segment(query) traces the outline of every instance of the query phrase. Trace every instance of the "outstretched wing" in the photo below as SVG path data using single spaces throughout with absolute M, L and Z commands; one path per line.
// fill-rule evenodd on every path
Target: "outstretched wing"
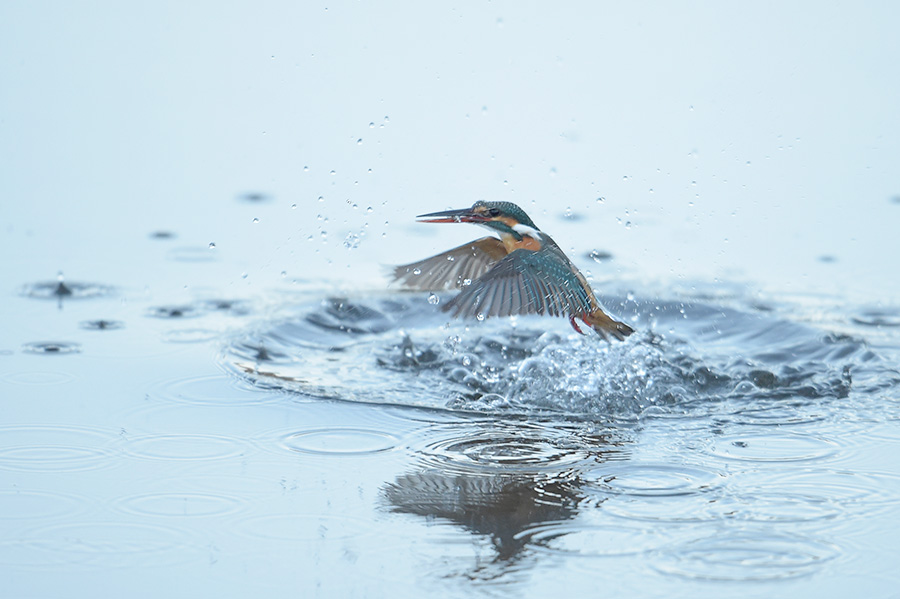
M 474 281 L 486 273 L 507 254 L 506 248 L 498 238 L 488 236 L 465 244 L 445 252 L 418 262 L 395 267 L 393 271 L 394 279 L 405 287 L 422 290 L 458 289 L 466 286 L 465 281 Z
M 589 293 L 571 271 L 566 263 L 553 252 L 520 249 L 512 252 L 500 261 L 482 277 L 464 289 L 442 308 L 459 317 L 474 317 L 507 316 L 517 314 L 548 314 L 554 316 L 588 314 L 592 309 Z

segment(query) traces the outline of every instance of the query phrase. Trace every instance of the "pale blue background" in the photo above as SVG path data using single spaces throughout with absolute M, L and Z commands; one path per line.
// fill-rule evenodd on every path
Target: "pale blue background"
M 454 590 L 468 598 L 473 590 L 442 570 L 444 556 L 489 556 L 468 531 L 429 521 L 391 519 L 379 508 L 385 485 L 404 473 L 429 422 L 417 412 L 311 400 L 241 386 L 221 370 L 218 341 L 232 333 L 271 326 L 267 306 L 318 301 L 336 289 L 364 294 L 385 288 L 381 265 L 417 260 L 484 233 L 469 227 L 416 225 L 415 214 L 468 205 L 479 199 L 516 201 L 587 271 L 598 291 L 668 301 L 732 292 L 801 304 L 803 317 L 830 333 L 862 313 L 875 347 L 896 328 L 872 326 L 872 311 L 896 325 L 900 215 L 900 5 L 895 2 L 579 2 L 32 2 L 0 1 L 0 343 L 0 426 L 5 426 L 0 498 L 17 506 L 17 489 L 76 496 L 79 512 L 66 515 L 88 533 L 97 520 L 128 525 L 134 520 L 182 526 L 190 539 L 169 565 L 138 551 L 120 556 L 113 541 L 83 570 L 67 544 L 7 509 L 0 541 L 0 591 L 22 596 L 197 596 L 411 596 Z M 896 590 L 897 496 L 892 486 L 875 517 L 825 521 L 822 534 L 840 544 L 840 556 L 808 577 L 748 584 L 758 598 L 779 590 L 790 596 L 888 596 Z M 275 543 L 228 529 L 229 519 L 184 520 L 121 515 L 124 500 L 193 483 L 212 494 L 219 476 L 243 503 L 242 522 L 279 513 L 308 523 L 312 541 Z M 858 420 L 823 423 L 823 435 L 841 431 L 839 461 L 823 463 L 865 483 L 868 471 L 896 483 L 897 410 L 844 411 L 837 415 Z M 371 458 L 299 457 L 278 444 L 297 431 L 337 426 L 385 429 L 403 448 Z M 126 447 L 90 473 L 16 469 L 42 439 L 75 439 L 95 429 Z M 652 575 L 649 585 L 643 554 L 601 571 L 604 594 L 715 597 L 745 586 Z M 597 573 L 579 569 L 578 555 L 559 571 L 551 559 L 535 559 L 535 575 L 494 593 L 539 596 L 596 588 Z M 159 461 L 129 454 L 137 442 L 178 436 L 230 440 L 244 454 L 208 464 L 177 455 Z M 23 286 L 54 279 L 61 270 L 69 280 L 115 286 L 112 298 L 67 302 L 64 308 L 22 296 Z M 192 320 L 147 318 L 157 308 L 209 298 L 250 299 L 251 314 L 219 312 Z M 22 347 L 43 340 L 79 342 L 83 353 L 66 356 L 29 355 Z M 665 420 L 636 449 L 676 461 Z M 358 524 L 370 535 L 337 529 L 338 541 L 318 538 L 320 514 Z M 78 323 L 103 317 L 126 323 L 120 331 L 85 331 Z M 594 264 L 586 255 L 594 249 L 613 253 L 612 260 Z M 708 420 L 684 421 L 705 439 Z M 268 194 L 268 202 L 241 201 L 249 192 Z M 439 565 L 420 572 L 419 552 Z M 817 301 L 830 307 L 817 323 Z
M 235 3 L 5 2 L 0 11 L 0 185 L 4 253 L 27 257 L 32 278 L 61 270 L 81 278 L 117 280 L 141 266 L 130 223 L 181 232 L 180 242 L 205 247 L 211 242 L 241 266 L 223 273 L 210 269 L 210 282 L 254 286 L 278 284 L 282 270 L 290 277 L 380 280 L 374 265 L 402 261 L 471 237 L 472 231 L 443 231 L 433 242 L 411 221 L 414 214 L 489 199 L 514 200 L 578 256 L 596 247 L 614 253 L 617 266 L 594 276 L 668 282 L 720 277 L 780 291 L 839 292 L 866 301 L 896 300 L 900 292 L 893 264 L 900 252 L 897 166 L 900 162 L 900 80 L 897 76 L 899 10 L 895 3 L 583 3 L 551 6 L 545 3 Z M 235 211 L 234 197 L 245 190 L 271 193 L 275 201 Z M 586 222 L 553 222 L 568 206 Z M 343 247 L 348 234 L 363 234 L 356 253 Z

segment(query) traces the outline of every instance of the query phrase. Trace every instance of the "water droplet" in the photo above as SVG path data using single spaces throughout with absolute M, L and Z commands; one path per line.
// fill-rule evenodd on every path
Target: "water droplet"
M 281 271 L 281 276 L 282 278 L 286 278 L 287 274 L 286 271 Z
M 596 203 L 601 204 L 605 202 L 605 198 L 603 197 L 599 197 L 596 199 Z
M 359 246 L 360 240 L 360 235 L 356 233 L 350 232 L 345 238 L 343 242 L 344 247 L 351 250 L 355 249 Z
M 295 209 L 297 208 L 297 204 L 295 203 L 294 202 L 291 206 L 291 209 Z
M 255 217 L 252 219 L 252 223 L 257 224 L 260 222 L 259 219 L 260 218 Z
M 484 313 L 480 312 L 476 314 L 476 320 L 480 321 L 484 321 L 485 319 L 485 317 Z
M 215 242 L 209 242 L 208 246 L 210 250 L 211 249 L 216 249 L 216 245 Z
M 336 172 L 335 170 L 331 170 L 329 174 L 333 176 L 337 173 Z
M 247 279 L 248 278 L 248 274 L 247 272 L 243 272 L 241 275 L 242 280 L 243 279 Z
M 317 202 L 323 203 L 324 201 L 324 197 L 322 196 L 318 196 L 317 200 L 319 201 Z
M 384 122 L 387 123 L 389 122 L 389 116 L 385 116 L 384 118 Z
M 373 212 L 373 208 L 372 206 L 368 206 L 366 210 L 367 213 L 371 213 Z
M 358 144 L 356 145 L 362 145 L 363 141 L 362 138 L 358 138 L 356 143 Z
M 375 124 L 374 122 L 370 122 L 369 124 L 369 128 L 374 128 Z
M 413 275 L 417 276 L 421 275 L 421 269 L 417 268 L 416 268 L 412 271 L 413 273 Z
M 433 305 L 437 305 L 439 303 L 440 299 L 436 294 L 432 293 L 428 295 L 428 302 Z
M 304 166 L 303 169 L 304 172 L 308 172 L 309 171 L 309 167 L 308 166 Z
M 467 278 L 462 281 L 463 286 L 468 286 L 472 284 L 472 279 L 468 278 Z

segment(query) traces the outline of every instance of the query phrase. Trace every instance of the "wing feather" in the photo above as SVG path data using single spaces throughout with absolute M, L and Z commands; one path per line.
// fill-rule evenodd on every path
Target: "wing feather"
M 589 313 L 592 309 L 589 293 L 564 262 L 553 252 L 538 252 L 521 249 L 513 252 L 500 260 L 480 278 L 471 285 L 463 288 L 459 294 L 443 306 L 443 310 L 450 311 L 454 316 L 470 317 L 480 313 L 486 316 L 508 316 L 514 314 L 549 314 L 555 316 Z
M 395 267 L 392 272 L 394 280 L 401 285 L 410 289 L 427 290 L 462 289 L 466 280 L 475 281 L 484 275 L 500 260 L 507 255 L 506 248 L 498 238 L 487 236 L 462 245 L 442 253 L 420 261 Z

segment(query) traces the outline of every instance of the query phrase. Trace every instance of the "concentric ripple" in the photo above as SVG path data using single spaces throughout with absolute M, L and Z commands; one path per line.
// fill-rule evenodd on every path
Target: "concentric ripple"
M 32 425 L 0 427 L 0 470 L 60 472 L 94 469 L 112 466 L 113 445 L 119 440 L 113 433 L 94 429 L 70 426 Z
M 156 516 L 165 518 L 178 517 L 190 518 L 219 516 L 235 512 L 241 508 L 242 502 L 233 497 L 203 493 L 151 493 L 121 498 L 118 502 L 122 510 L 128 512 L 144 516 Z
M 44 281 L 25 285 L 21 290 L 21 295 L 31 298 L 56 300 L 71 299 L 90 299 L 108 297 L 115 294 L 115 287 L 95 283 L 72 281 L 64 281 L 61 276 L 57 281 Z
M 9 373 L 1 377 L 0 380 L 15 384 L 32 385 L 53 385 L 64 384 L 72 381 L 76 378 L 70 374 L 59 372 L 27 371 Z
M 149 393 L 149 397 L 177 403 L 222 407 L 243 407 L 279 401 L 279 395 L 271 393 L 267 393 L 247 385 L 235 384 L 233 380 L 224 375 L 189 377 L 165 381 L 153 387 Z
M 533 424 L 532 423 L 470 423 L 437 426 L 421 435 L 414 447 L 420 455 L 421 463 L 425 466 L 437 467 L 445 471 L 490 472 L 555 472 L 593 459 L 595 453 L 572 432 Z
M 541 525 L 524 531 L 516 536 L 542 551 L 570 556 L 593 558 L 602 557 L 614 557 L 644 553 L 662 546 L 670 540 L 670 536 L 659 530 L 652 530 L 645 527 L 612 524 L 588 525 L 565 521 Z
M 82 346 L 78 343 L 63 341 L 43 341 L 39 342 L 30 342 L 22 346 L 22 351 L 30 354 L 49 355 L 55 355 L 76 354 L 82 352 Z
M 20 540 L 8 543 L 9 557 L 13 564 L 45 567 L 49 564 L 67 564 L 96 565 L 104 568 L 135 563 L 138 558 L 143 567 L 171 564 L 184 562 L 184 550 L 189 547 L 185 534 L 177 529 L 162 526 L 120 522 L 86 522 L 82 523 L 67 523 L 40 527 L 23 533 Z M 0 555 L 7 553 L 0 551 Z
M 699 494 L 707 492 L 719 485 L 725 478 L 724 474 L 704 467 L 679 464 L 649 463 L 611 463 L 593 468 L 584 474 L 587 483 L 586 487 L 607 494 L 624 495 L 636 497 L 675 496 Z
M 289 433 L 281 438 L 280 446 L 292 452 L 306 453 L 322 455 L 361 455 L 385 452 L 397 447 L 399 439 L 389 433 L 376 430 L 353 428 L 323 428 Z
M 230 458 L 240 455 L 248 448 L 247 443 L 233 437 L 195 434 L 162 434 L 158 435 L 148 435 L 130 439 L 126 445 L 125 450 L 127 454 L 138 458 L 156 460 L 192 461 L 218 460 Z
M 62 516 L 69 516 L 87 505 L 88 499 L 55 492 L 18 490 L 16 491 L 0 491 L 0 520 L 40 519 L 45 520 L 56 518 Z
M 776 534 L 747 531 L 719 534 L 673 545 L 660 552 L 659 559 L 653 561 L 652 566 L 661 572 L 687 578 L 726 581 L 758 581 L 791 578 L 810 574 L 840 554 L 838 548 L 830 543 L 800 535 Z
M 83 329 L 99 331 L 116 330 L 124 328 L 124 323 L 116 320 L 111 320 L 100 319 L 96 320 L 82 321 L 79 326 Z
M 816 460 L 826 458 L 837 452 L 838 444 L 818 436 L 809 435 L 777 433 L 773 432 L 768 434 L 730 435 L 715 438 L 709 451 L 711 455 L 731 460 L 776 463 Z

